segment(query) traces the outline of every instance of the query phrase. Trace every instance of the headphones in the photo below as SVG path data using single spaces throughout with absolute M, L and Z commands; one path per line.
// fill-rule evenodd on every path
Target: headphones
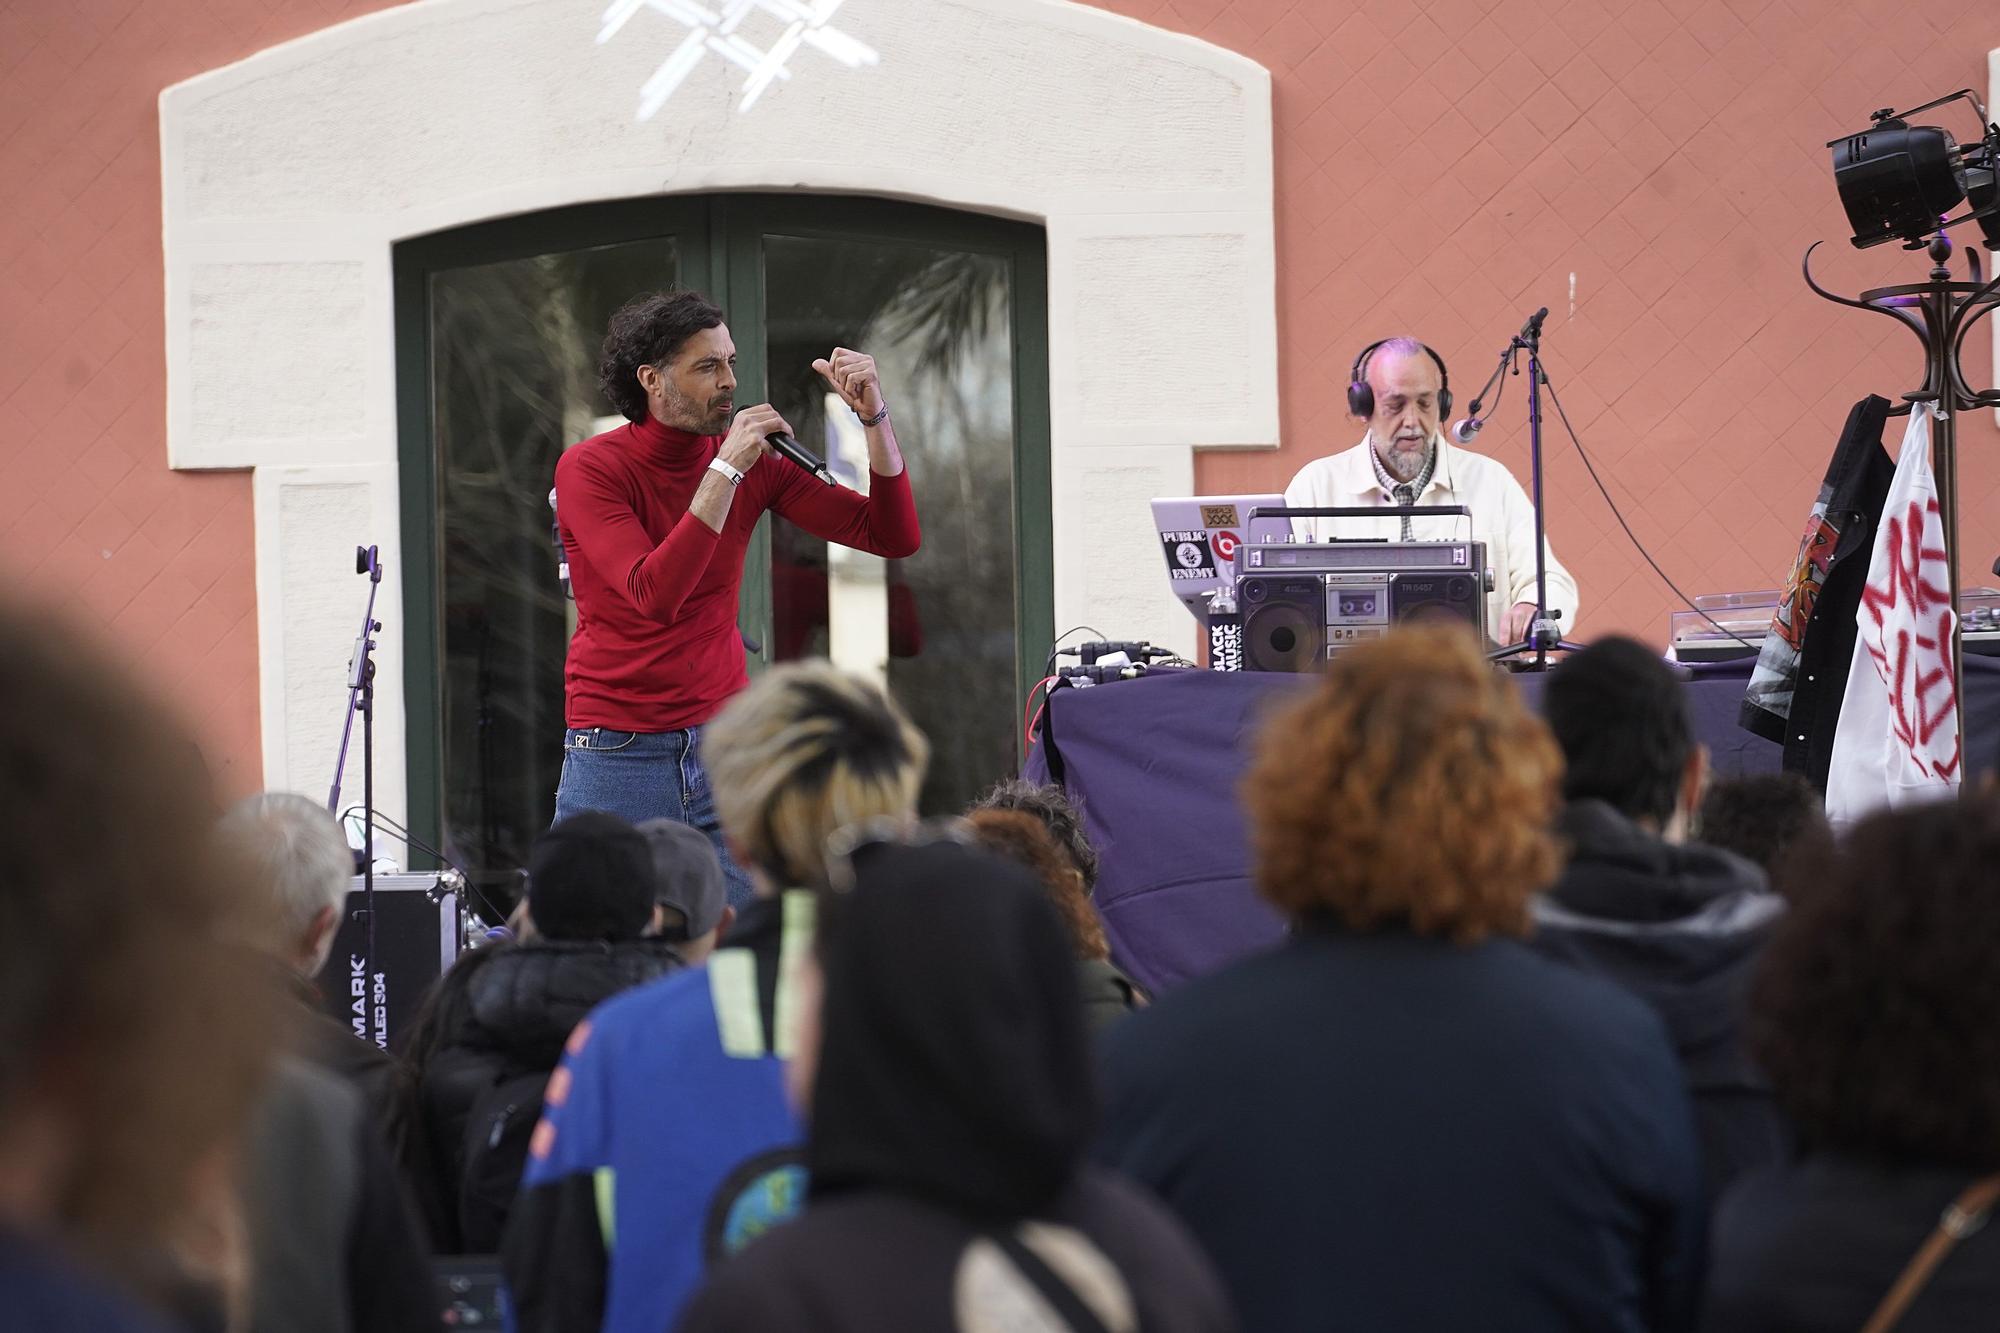
M 1374 390 L 1365 378 L 1366 369 L 1373 354 L 1386 343 L 1399 340 L 1394 338 L 1379 340 L 1366 346 L 1357 357 L 1353 365 L 1347 390 L 1347 404 L 1351 415 L 1363 419 L 1371 419 L 1375 408 Z M 1442 358 L 1426 344 L 1419 344 L 1440 370 L 1441 386 L 1438 396 L 1438 415 L 1441 420 L 1449 416 L 1452 404 L 1448 370 Z

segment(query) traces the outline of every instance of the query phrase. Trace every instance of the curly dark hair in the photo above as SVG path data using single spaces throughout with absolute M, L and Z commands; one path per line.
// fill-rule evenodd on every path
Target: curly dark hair
M 1893 1162 L 1922 1161 L 1984 1174 L 2000 1169 L 2000 928 L 2000 896 L 1994 892 L 1994 866 L 2000 863 L 2000 801 L 1989 795 L 1875 814 L 1854 827 L 1842 843 L 1813 857 L 1816 890 L 1779 925 L 1751 989 L 1749 1033 L 1754 1051 L 1803 1145 Z
M 1823 846 L 1833 836 L 1823 811 L 1823 797 L 1801 774 L 1782 773 L 1754 775 L 1719 781 L 1708 789 L 1699 812 L 1695 835 L 1703 842 L 1738 854 L 1763 867 L 1775 886 L 1792 898 L 1803 884 L 1790 870 L 1791 861 Z
M 1099 857 L 1084 828 L 1081 809 L 1059 785 L 1039 784 L 1020 779 L 1007 779 L 998 783 L 969 807 L 968 814 L 983 810 L 1017 811 L 1032 815 L 1041 821 L 1082 877 L 1085 894 L 1093 893 L 1099 872 Z
M 1081 873 L 1042 820 L 1032 811 L 984 807 L 969 812 L 965 819 L 976 842 L 989 851 L 1020 864 L 1034 875 L 1063 921 L 1080 960 L 1095 961 L 1108 959 L 1111 953 L 1102 923 L 1087 894 Z
M 1541 707 L 1565 759 L 1562 793 L 1569 800 L 1600 798 L 1629 817 L 1664 822 L 1674 814 L 1687 764 L 1697 745 L 1685 692 L 1674 670 L 1652 650 L 1629 638 L 1608 636 L 1565 658 L 1546 677 Z
M 1267 900 L 1293 918 L 1330 917 L 1357 931 L 1400 922 L 1420 933 L 1472 943 L 1492 933 L 1524 935 L 1529 927 L 1529 899 L 1556 878 L 1559 854 L 1550 829 L 1562 761 L 1548 730 L 1521 702 L 1511 682 L 1485 662 L 1474 636 L 1461 627 L 1438 624 L 1403 628 L 1342 653 L 1318 685 L 1267 719 L 1241 790 L 1249 814 L 1258 888 Z
M 644 294 L 627 302 L 612 315 L 599 357 L 599 384 L 607 399 L 630 421 L 643 422 L 647 415 L 647 396 L 635 377 L 640 366 L 665 364 L 697 333 L 724 324 L 723 311 L 705 295 L 691 290 L 675 289 Z

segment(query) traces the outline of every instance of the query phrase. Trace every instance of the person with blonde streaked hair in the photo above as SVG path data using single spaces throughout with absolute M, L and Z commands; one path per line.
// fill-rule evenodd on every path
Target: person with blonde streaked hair
M 878 685 L 819 660 L 773 668 L 723 710 L 707 733 L 709 775 L 724 838 L 761 890 L 825 887 L 825 843 L 835 831 L 875 818 L 913 812 L 929 755 L 926 739 Z
M 1105 1034 L 1107 1117 L 1099 1158 L 1155 1190 L 1215 1259 L 1246 1327 L 1260 1330 L 1521 1328 L 1632 1333 L 1692 1326 L 1704 1208 L 1699 1156 L 1685 1083 L 1660 1020 L 1636 996 L 1529 949 L 1530 900 L 1558 871 L 1552 820 L 1562 762 L 1549 732 L 1463 627 L 1404 628 L 1347 651 L 1265 720 L 1243 788 L 1260 894 L 1291 922 L 1283 945 L 1182 985 Z
M 564 1062 L 554 1075 L 501 1250 L 519 1333 L 653 1333 L 670 1326 L 709 1268 L 792 1216 L 804 1202 L 801 1126 L 785 1094 L 782 1070 L 796 1048 L 799 970 L 811 950 L 819 897 L 829 886 L 829 846 L 843 830 L 882 821 L 912 821 L 928 758 L 928 743 L 880 685 L 821 661 L 774 666 L 729 702 L 703 733 L 704 762 L 721 833 L 756 894 L 706 963 L 625 993 L 594 1010 L 572 1034 Z

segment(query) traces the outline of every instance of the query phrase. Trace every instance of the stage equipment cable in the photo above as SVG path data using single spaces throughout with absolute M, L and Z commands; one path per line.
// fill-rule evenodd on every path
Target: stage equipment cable
M 1567 417 L 1552 382 L 1545 376 L 1543 385 L 1548 391 L 1559 416 L 1589 475 L 1628 538 L 1655 573 L 1677 597 L 1725 638 L 1757 651 L 1761 651 L 1761 644 L 1753 643 L 1721 625 L 1695 603 L 1666 573 L 1638 539 L 1602 480 Z
M 1037 738 L 1036 728 L 1047 705 L 1047 696 L 1045 692 L 1041 709 L 1034 708 L 1035 693 L 1039 690 L 1045 691 L 1056 682 L 1059 678 L 1052 674 L 1038 681 L 1028 692 L 1023 712 L 1025 744 L 1031 748 Z
M 507 914 L 499 911 L 474 882 L 470 873 L 439 851 L 418 839 L 405 828 L 382 812 L 375 811 L 372 820 L 376 829 L 402 841 L 408 847 L 432 857 L 441 865 L 457 873 L 464 882 L 468 891 L 489 916 L 493 924 L 505 923 Z M 347 807 L 339 816 L 342 822 L 350 815 L 365 810 L 361 805 Z
M 1057 651 L 1064 640 L 1079 632 L 1087 631 L 1097 636 L 1100 641 L 1109 637 L 1093 626 L 1085 624 L 1079 624 L 1057 636 L 1052 642 L 1046 659 L 1044 672 L 1045 676 L 1053 676 Z

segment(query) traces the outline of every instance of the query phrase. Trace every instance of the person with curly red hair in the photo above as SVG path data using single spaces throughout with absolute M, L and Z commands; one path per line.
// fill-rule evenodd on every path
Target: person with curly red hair
M 1507 1328 L 1625 1330 L 1687 1328 L 1696 1302 L 1703 1185 L 1688 1096 L 1661 1024 L 1643 1003 L 1608 983 L 1536 956 L 1524 943 L 1531 896 L 1555 878 L 1559 853 L 1551 831 L 1562 761 L 1548 732 L 1462 629 L 1436 625 L 1399 631 L 1338 656 L 1322 681 L 1268 718 L 1243 787 L 1260 893 L 1293 923 L 1285 945 L 1172 991 L 1106 1035 L 1107 1120 L 1099 1156 L 1157 1192 L 1202 1241 L 1221 1271 L 1245 1327 L 1262 1330 Z

